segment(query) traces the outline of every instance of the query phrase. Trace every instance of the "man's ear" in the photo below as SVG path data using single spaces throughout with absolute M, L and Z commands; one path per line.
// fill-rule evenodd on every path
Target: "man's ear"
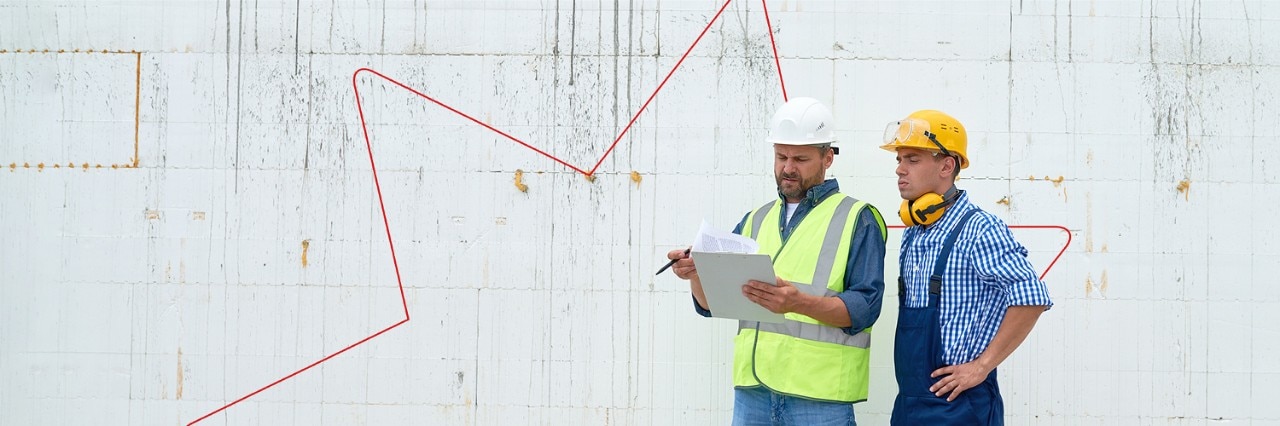
M 946 156 L 943 160 L 944 164 L 941 171 L 945 173 L 950 170 L 950 176 L 953 180 L 956 178 L 958 170 L 959 162 L 958 158 L 951 156 Z M 951 161 L 945 161 L 949 159 Z

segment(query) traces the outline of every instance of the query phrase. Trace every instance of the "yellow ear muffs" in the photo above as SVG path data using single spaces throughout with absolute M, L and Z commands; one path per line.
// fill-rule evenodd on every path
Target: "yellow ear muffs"
M 932 193 L 926 193 L 914 200 L 903 200 L 899 210 L 899 217 L 906 226 L 929 225 L 935 222 L 944 215 L 947 207 L 954 202 L 957 191 L 954 187 L 948 191 L 948 197 Z
M 901 204 L 898 212 L 901 220 L 904 225 L 909 227 L 917 224 L 912 217 L 910 210 L 912 202 L 904 199 Z

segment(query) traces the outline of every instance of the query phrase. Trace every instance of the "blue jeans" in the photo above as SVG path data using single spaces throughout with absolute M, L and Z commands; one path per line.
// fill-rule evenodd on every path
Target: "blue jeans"
M 735 388 L 734 408 L 732 426 L 767 426 L 790 425 L 840 426 L 851 426 L 856 424 L 852 404 L 843 403 L 821 402 L 774 393 L 762 386 L 752 388 Z

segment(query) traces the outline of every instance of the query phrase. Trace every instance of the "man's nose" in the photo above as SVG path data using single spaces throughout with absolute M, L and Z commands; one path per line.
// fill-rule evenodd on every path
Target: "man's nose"
M 903 164 L 899 163 L 896 168 L 895 171 L 896 175 L 900 177 L 905 176 L 906 172 L 905 168 L 904 168 Z

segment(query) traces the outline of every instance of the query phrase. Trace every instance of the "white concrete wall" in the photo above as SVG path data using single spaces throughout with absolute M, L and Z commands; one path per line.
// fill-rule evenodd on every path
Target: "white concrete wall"
M 49 1 L 0 2 L 0 424 L 186 424 L 405 318 L 353 93 L 352 74 L 367 66 L 583 168 L 590 168 L 722 4 L 718 1 L 355 1 Z M 788 95 L 818 97 L 834 106 L 844 150 L 832 171 L 847 191 L 894 213 L 892 156 L 876 148 L 885 123 L 922 107 L 950 111 L 969 127 L 972 165 L 961 182 L 976 203 L 1015 224 L 1063 225 L 1075 240 L 1046 278 L 1057 305 L 1000 370 L 1009 424 L 1280 424 L 1280 342 L 1279 229 L 1280 159 L 1274 128 L 1280 116 L 1280 1 L 1038 1 L 834 2 L 773 0 L 769 5 Z M 733 323 L 695 316 L 684 281 L 653 274 L 667 250 L 685 244 L 703 217 L 725 229 L 773 193 L 764 123 L 782 97 L 759 1 L 735 0 L 599 169 L 594 181 L 368 73 L 357 78 L 411 321 L 209 417 L 198 424 L 726 424 L 732 407 L 729 369 Z M 861 424 L 886 424 L 895 391 L 891 362 L 896 290 L 891 287 L 874 337 L 872 399 L 856 407 Z M 1059 231 L 1018 230 L 1037 267 L 1044 269 L 1067 237 Z M 889 281 L 896 277 L 896 250 L 889 251 Z M 518 169 L 527 193 L 513 183 Z

